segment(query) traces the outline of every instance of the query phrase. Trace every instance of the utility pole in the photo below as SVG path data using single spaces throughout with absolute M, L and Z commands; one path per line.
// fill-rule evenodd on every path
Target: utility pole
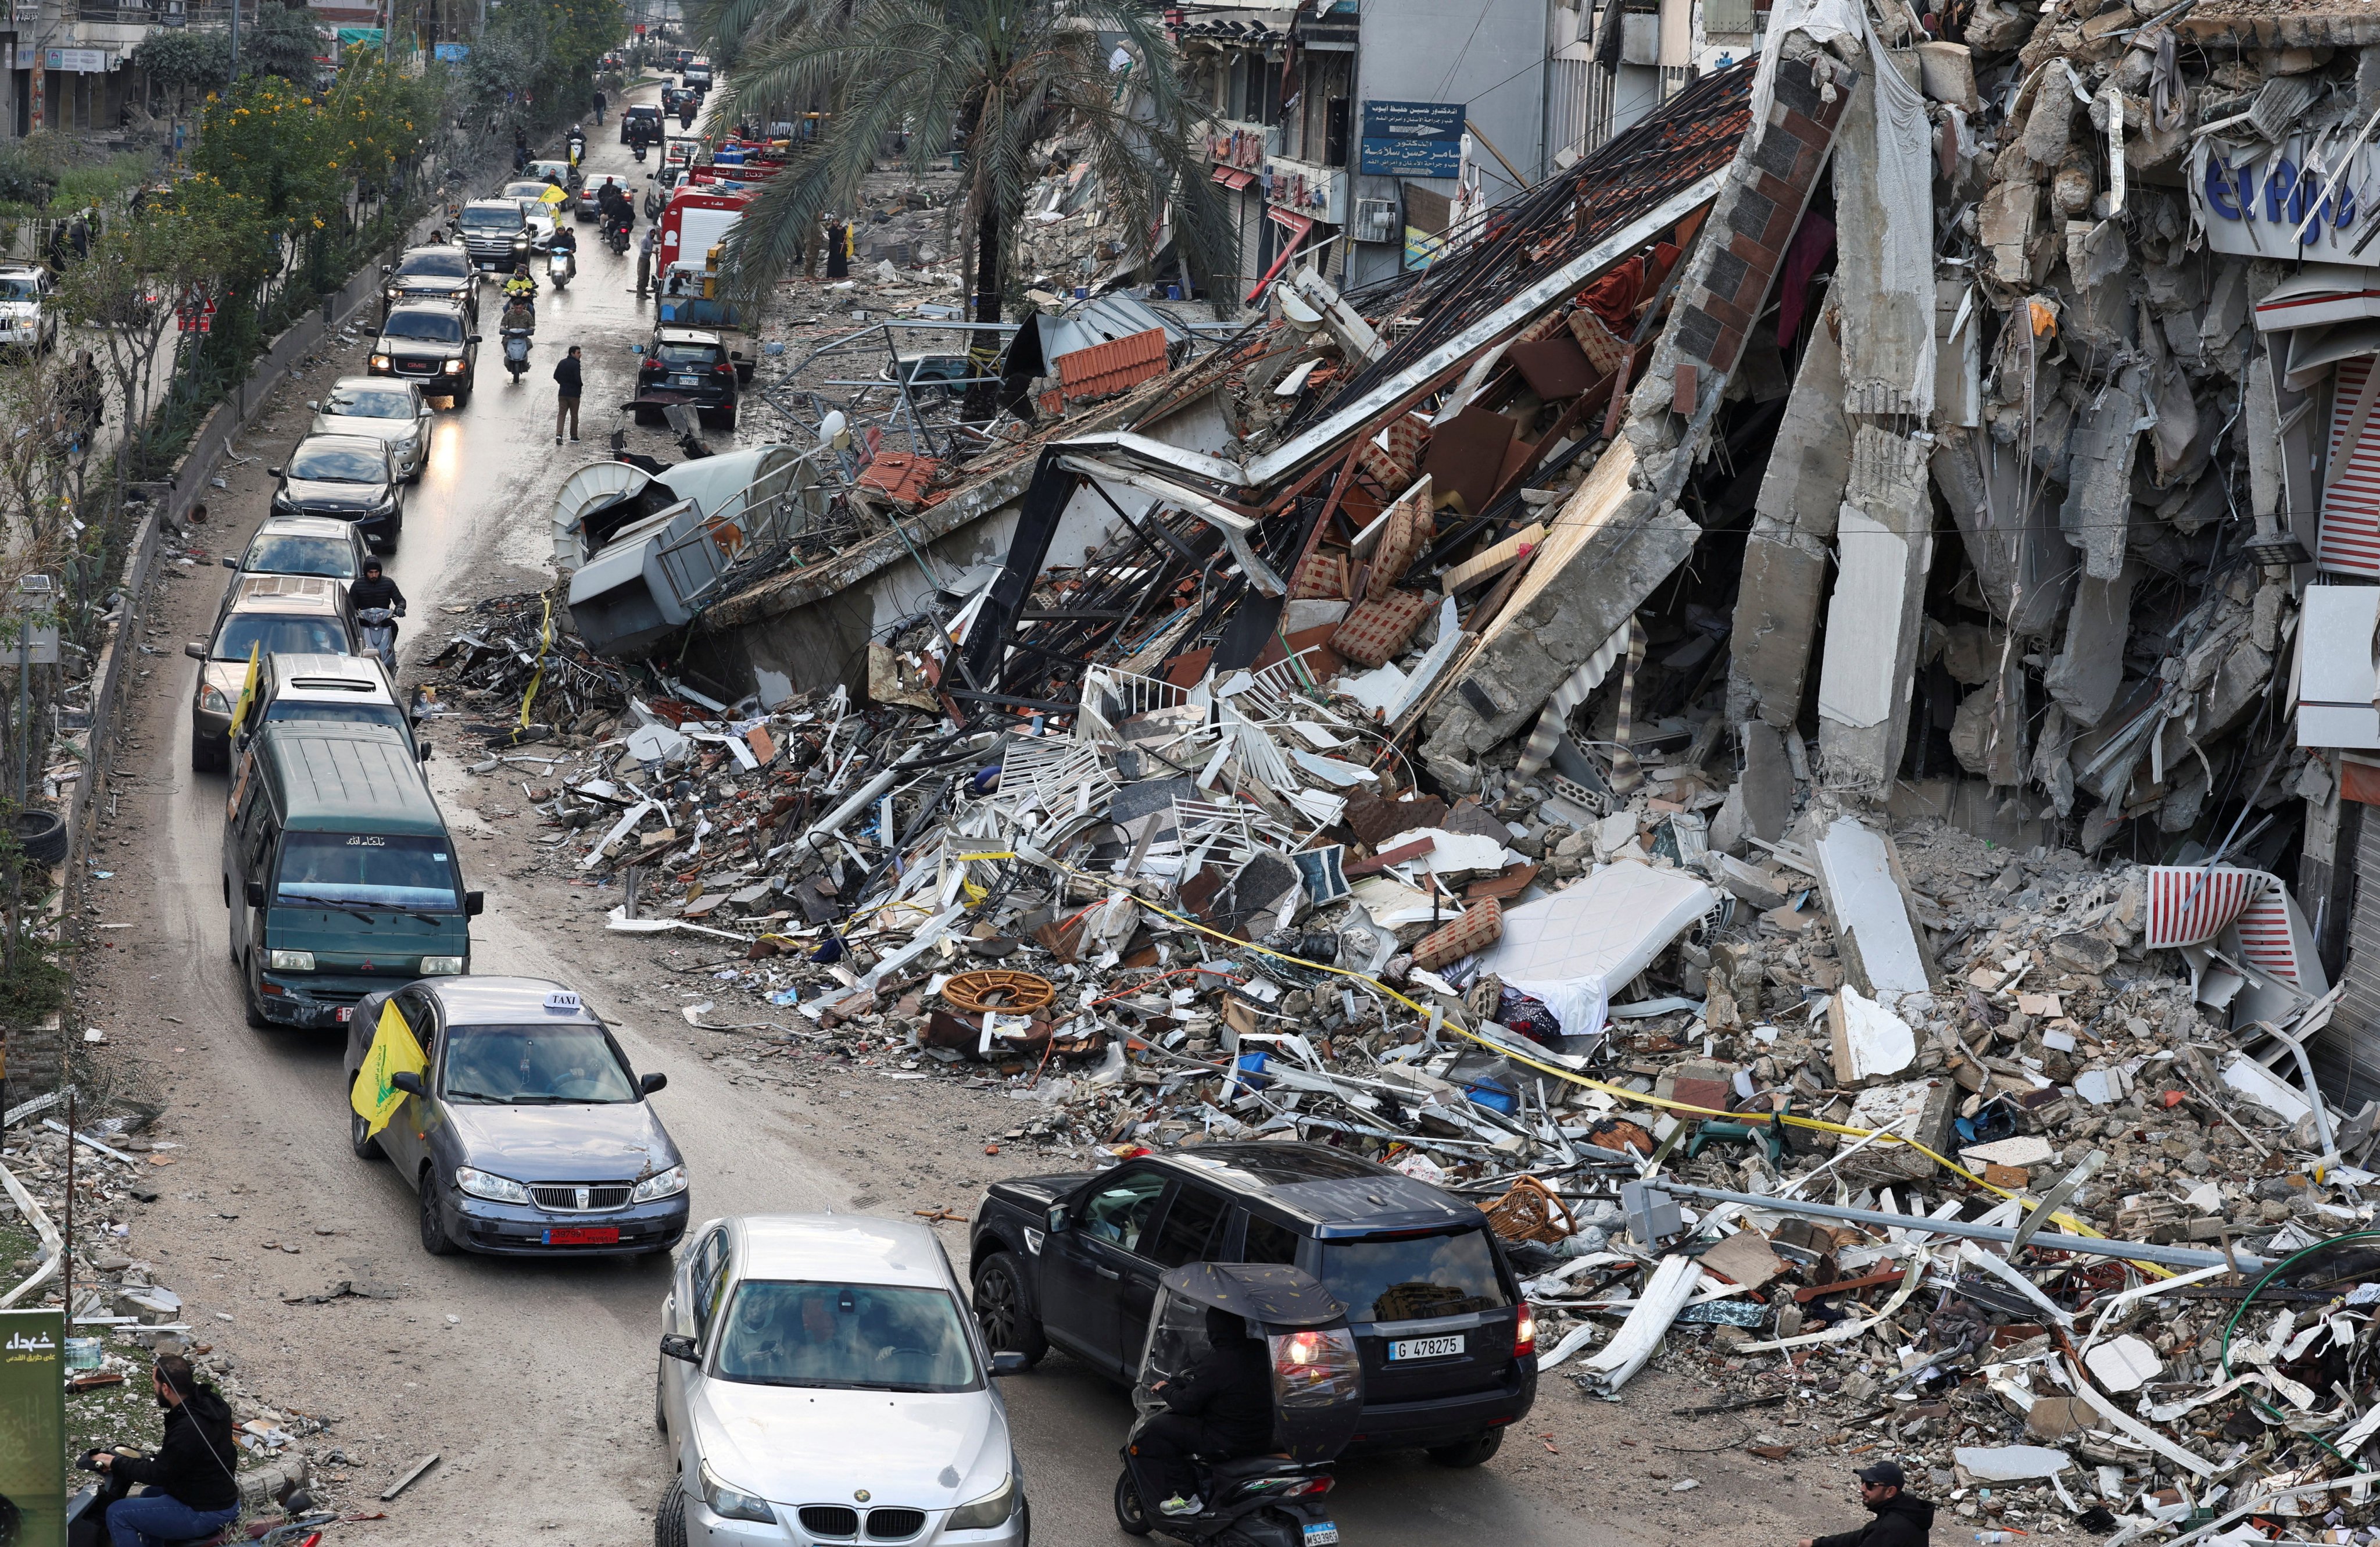
M 239 26 L 241 0 L 230 0 L 229 50 L 230 54 L 230 79 L 236 83 L 239 71 Z

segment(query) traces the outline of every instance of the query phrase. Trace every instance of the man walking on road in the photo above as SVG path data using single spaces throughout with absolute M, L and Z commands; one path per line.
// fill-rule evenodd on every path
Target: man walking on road
M 569 441 L 579 441 L 578 418 L 582 389 L 582 372 L 579 346 L 571 346 L 565 359 L 555 367 L 553 378 L 558 384 L 558 396 L 555 444 L 563 444 L 564 427 L 567 424 Z
M 1863 1504 L 1876 1517 L 1858 1529 L 1799 1541 L 1796 1547 L 1927 1547 L 1935 1511 L 1934 1504 L 1906 1495 L 1904 1472 L 1898 1464 L 1887 1459 L 1856 1472 Z
M 650 224 L 638 245 L 637 298 L 640 300 L 646 297 L 650 283 L 653 260 L 658 248 L 658 226 Z
M 599 88 L 592 92 L 592 107 L 599 127 L 602 125 L 608 103 L 605 93 Z

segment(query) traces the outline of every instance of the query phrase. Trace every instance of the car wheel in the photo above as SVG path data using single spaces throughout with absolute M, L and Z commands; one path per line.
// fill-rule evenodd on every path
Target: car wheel
M 686 1499 L 681 1480 L 674 1479 L 656 1516 L 654 1529 L 654 1547 L 686 1547 L 687 1536 L 685 1517 Z
M 385 1160 L 386 1156 L 380 1145 L 377 1137 L 370 1132 L 368 1121 L 362 1115 L 349 1111 L 351 1151 L 358 1158 L 369 1161 Z M 350 1077 L 348 1084 L 351 1090 L 355 1078 Z
M 737 408 L 732 404 L 716 411 L 716 420 L 718 427 L 723 431 L 732 432 L 735 427 L 737 417 Z
M 664 1435 L 668 1434 L 668 1425 L 663 1396 L 662 1377 L 657 1370 L 654 1392 L 653 1419 L 656 1431 Z
M 247 1025 L 252 1029 L 270 1029 L 273 1024 L 264 1014 L 261 997 L 257 991 L 251 956 L 242 960 L 239 965 L 242 988 L 243 1005 Z
M 1129 1470 L 1121 1470 L 1114 1491 L 1113 1506 L 1119 1527 L 1128 1535 L 1141 1537 L 1149 1535 L 1153 1528 L 1147 1507 L 1141 1500 Z
M 420 1242 L 425 1252 L 432 1256 L 445 1256 L 455 1253 L 455 1244 L 445 1229 L 438 1204 L 438 1183 L 433 1172 L 426 1167 L 419 1180 L 419 1216 Z
M 974 1281 L 973 1308 L 988 1345 L 994 1349 L 1022 1353 L 1029 1369 L 1046 1355 L 1048 1346 L 1021 1263 L 1013 1253 L 1002 1251 L 992 1254 L 978 1268 Z
M 216 749 L 205 734 L 194 727 L 190 759 L 190 766 L 194 772 L 211 772 L 225 770 L 228 764 L 228 742 L 220 749 Z
M 1499 1453 L 1504 1431 L 1500 1428 L 1488 1430 L 1459 1443 L 1428 1449 L 1427 1455 L 1433 1463 L 1451 1468 L 1467 1468 L 1482 1465 Z

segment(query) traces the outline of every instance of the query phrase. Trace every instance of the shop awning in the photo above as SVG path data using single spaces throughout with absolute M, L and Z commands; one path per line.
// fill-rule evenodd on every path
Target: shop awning
M 1219 165 L 1214 169 L 1211 180 L 1223 185 L 1235 191 L 1246 188 L 1256 179 L 1254 174 L 1227 166 Z

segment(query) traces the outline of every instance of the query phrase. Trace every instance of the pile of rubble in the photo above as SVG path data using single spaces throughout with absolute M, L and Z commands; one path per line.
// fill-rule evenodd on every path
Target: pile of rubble
M 180 1353 L 230 1404 L 244 1457 L 237 1479 L 244 1513 L 260 1530 L 316 1505 L 330 1480 L 314 1475 L 315 1461 L 339 1467 L 347 1456 L 322 1440 L 331 1420 L 274 1406 L 245 1387 L 231 1358 L 188 1320 L 184 1301 L 137 1252 L 128 1204 L 156 1201 L 157 1167 L 174 1164 L 176 1142 L 149 1135 L 156 1111 L 130 1103 L 120 1115 L 79 1118 L 70 1141 L 65 1116 L 73 1109 L 69 1093 L 52 1092 L 10 1107 L 0 1120 L 0 1221 L 15 1218 L 31 1236 L 30 1255 L 0 1265 L 0 1307 L 63 1306 L 69 1291 L 73 1300 L 67 1353 L 69 1432 L 95 1444 L 132 1440 L 155 1419 L 147 1373 L 157 1356 Z M 75 1243 L 70 1264 L 62 1250 L 69 1217 Z

